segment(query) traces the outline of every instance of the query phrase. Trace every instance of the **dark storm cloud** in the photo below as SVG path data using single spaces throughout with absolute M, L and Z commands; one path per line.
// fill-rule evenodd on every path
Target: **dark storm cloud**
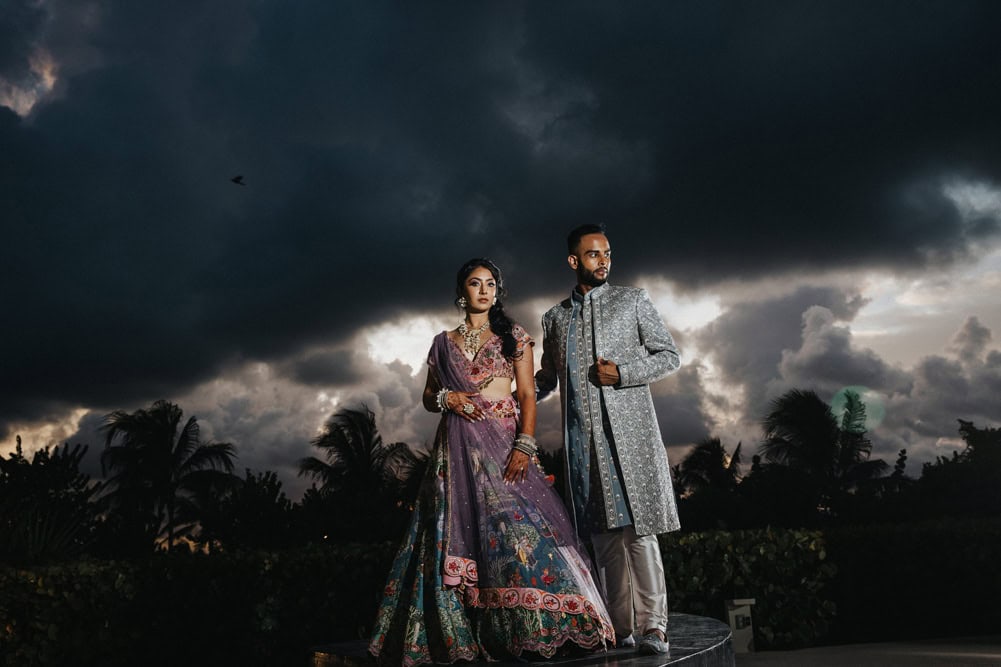
M 870 415 L 880 417 L 868 434 L 873 443 L 873 456 L 892 462 L 899 449 L 906 448 L 912 464 L 929 461 L 952 450 L 939 448 L 937 442 L 956 438 L 957 419 L 971 420 L 979 426 L 995 426 L 1001 411 L 1001 353 L 986 347 L 993 334 L 973 316 L 959 328 L 946 354 L 926 356 L 911 368 L 890 365 L 870 349 L 862 348 L 853 340 L 850 328 L 838 322 L 853 320 L 857 309 L 853 299 L 832 289 L 825 295 L 819 289 L 804 300 L 804 290 L 791 296 L 733 308 L 699 333 L 699 345 L 703 350 L 727 342 L 712 357 L 725 379 L 742 386 L 745 400 L 743 414 L 730 414 L 741 430 L 760 438 L 759 426 L 773 400 L 790 389 L 813 390 L 830 404 L 838 391 L 850 387 L 863 394 L 863 401 L 870 403 Z M 783 321 L 773 331 L 791 332 L 785 340 L 771 341 L 755 334 L 764 318 L 789 317 L 800 308 L 802 325 L 795 340 L 791 340 L 793 328 Z M 711 394 L 700 389 L 703 402 L 712 400 Z M 825 299 L 831 306 L 804 304 Z M 914 466 L 908 472 L 915 477 L 921 473 Z
M 660 423 L 662 437 L 667 447 L 687 447 L 709 436 L 714 424 L 712 418 L 706 414 L 702 402 L 706 392 L 701 379 L 699 364 L 690 364 L 683 367 L 667 380 L 658 383 L 653 387 L 654 401 Z M 672 455 L 672 463 L 678 463 L 677 455 Z
M 819 389 L 828 401 L 841 387 L 859 385 L 888 392 L 898 391 L 906 388 L 908 381 L 903 372 L 890 366 L 871 350 L 854 348 L 851 331 L 848 327 L 836 324 L 833 311 L 821 306 L 812 306 L 804 312 L 801 342 L 797 348 L 784 350 L 777 369 L 781 379 L 777 383 L 786 388 L 809 386 Z
M 995 182 L 1001 150 L 999 56 L 994 32 L 1001 6 L 991 3 L 769 3 L 511 4 L 232 3 L 126 3 L 17 5 L 54 8 L 43 27 L 36 11 L 0 25 L 2 77 L 21 81 L 31 49 L 44 47 L 60 65 L 57 92 L 24 120 L 0 108 L 0 232 L 10 244 L 0 298 L 14 321 L 0 332 L 0 435 L 11 421 L 48 418 L 76 404 L 121 406 L 175 395 L 248 359 L 282 360 L 390 316 L 439 306 L 450 298 L 454 268 L 471 255 L 490 255 L 502 263 L 519 299 L 550 297 L 570 286 L 562 242 L 567 229 L 583 221 L 608 221 L 621 282 L 655 270 L 686 286 L 807 267 L 917 265 L 963 256 L 972 240 L 993 243 L 997 219 L 965 219 L 940 188 L 952 178 Z M 730 371 L 765 377 L 765 361 L 725 348 L 720 353 Z M 773 369 L 783 336 L 800 334 L 798 318 L 790 331 L 761 336 Z
M 997 421 L 1001 415 L 1001 353 L 994 349 L 986 354 L 967 355 L 960 351 L 957 358 L 935 355 L 924 358 L 914 369 L 914 388 L 908 395 L 916 401 L 920 408 L 916 421 L 919 425 L 916 429 L 931 433 L 937 425 L 960 418 L 970 420 L 984 419 Z M 969 322 L 956 335 L 960 340 L 968 332 Z
M 312 385 L 328 386 L 341 384 L 362 379 L 362 375 L 355 366 L 353 351 L 341 349 L 341 350 L 311 352 L 284 364 L 284 374 L 301 383 Z
M 458 185 L 449 172 L 466 170 L 450 156 L 477 138 L 476 123 L 491 110 L 478 82 L 490 63 L 461 57 L 472 45 L 441 40 L 427 25 L 458 30 L 464 17 L 354 15 L 326 5 L 289 12 L 278 6 L 215 8 L 181 14 L 128 3 L 108 9 L 94 39 L 105 44 L 104 61 L 115 64 L 82 74 L 66 84 L 66 96 L 39 110 L 28 124 L 6 117 L 0 142 L 18 148 L 0 159 L 14 178 L 3 206 L 6 231 L 20 239 L 4 301 L 12 311 L 38 313 L 30 337 L 13 330 L 18 352 L 3 361 L 18 381 L 4 402 L 10 419 L 43 416 L 23 399 L 43 392 L 49 400 L 110 402 L 134 394 L 158 395 L 219 373 L 232 357 L 274 356 L 316 339 L 348 332 L 403 305 L 420 306 L 441 288 L 431 269 L 456 264 L 459 256 L 444 240 L 467 247 L 487 245 L 455 224 L 474 210 L 475 200 L 443 191 Z M 247 187 L 234 186 L 228 177 L 244 173 Z M 488 27 L 487 16 L 479 18 L 481 35 Z
M 757 302 L 745 302 L 734 305 L 697 334 L 700 349 L 707 350 L 708 358 L 717 366 L 727 384 L 742 387 L 748 399 L 748 414 L 756 421 L 762 417 L 770 398 L 762 389 L 781 379 L 779 368 L 789 350 L 799 350 L 803 343 L 803 315 L 812 308 L 821 307 L 843 320 L 851 320 L 865 303 L 858 294 L 831 287 L 802 287 L 788 294 Z
M 735 275 L 762 274 L 779 268 L 885 264 L 914 265 L 964 254 L 969 243 L 985 229 L 996 236 L 998 220 L 966 222 L 941 192 L 942 180 L 963 177 L 997 183 L 1001 138 L 1001 91 L 993 83 L 1001 55 L 992 34 L 1001 10 L 997 4 L 780 2 L 772 3 L 649 3 L 633 7 L 628 18 L 614 5 L 596 3 L 559 16 L 538 4 L 528 22 L 527 58 L 554 81 L 577 81 L 591 89 L 595 102 L 565 123 L 587 124 L 592 132 L 650 146 L 656 190 L 642 193 L 628 212 L 629 243 L 647 264 L 667 255 L 674 276 L 694 282 L 714 282 L 719 271 Z M 659 237 L 648 233 L 656 223 L 664 228 Z M 706 271 L 707 254 L 714 270 Z
M 894 417 L 903 421 L 894 428 L 885 427 L 872 434 L 875 457 L 890 457 L 901 449 L 922 441 L 914 434 L 905 414 L 912 416 L 921 401 L 910 398 L 915 380 L 908 371 L 890 365 L 871 350 L 858 347 L 852 338 L 851 330 L 840 322 L 851 322 L 866 302 L 856 293 L 833 287 L 802 287 L 788 294 L 733 306 L 695 335 L 699 349 L 708 350 L 708 357 L 720 373 L 725 386 L 739 388 L 744 398 L 741 410 L 736 410 L 721 397 L 715 397 L 717 411 L 722 409 L 737 429 L 728 435 L 744 438 L 750 453 L 756 448 L 761 434 L 760 425 L 774 400 L 791 389 L 812 390 L 830 404 L 837 392 L 846 387 L 867 388 L 891 404 L 895 401 Z M 911 452 L 923 460 L 934 457 L 929 451 Z M 714 402 L 711 392 L 700 391 L 703 402 Z M 942 435 L 940 419 L 935 426 Z
M 939 446 L 941 440 L 958 440 L 958 419 L 974 422 L 977 427 L 998 427 L 1001 411 L 1001 353 L 996 350 L 973 352 L 969 346 L 955 345 L 968 340 L 971 330 L 976 330 L 978 336 L 989 338 L 991 333 L 971 318 L 957 331 L 951 350 L 957 356 L 932 355 L 924 358 L 910 371 L 911 385 L 904 390 L 890 396 L 886 408 L 886 418 L 882 426 L 872 434 L 874 444 L 882 449 L 884 456 L 900 448 L 907 448 L 912 460 L 929 461 L 940 455 L 950 456 L 952 448 Z M 920 469 L 914 468 L 908 472 L 917 477 Z
M 0 10 L 0 81 L 5 80 L 11 83 L 32 86 L 37 83 L 37 75 L 32 72 L 31 62 L 41 30 L 45 23 L 46 13 L 45 8 L 32 0 L 8 0 Z
M 562 420 L 560 400 L 557 394 L 552 394 L 549 399 L 541 401 L 538 405 L 536 435 L 539 445 L 548 451 L 555 451 L 563 446 Z
M 951 348 L 961 360 L 969 364 L 974 362 L 983 355 L 992 336 L 990 329 L 984 326 L 977 317 L 971 315 L 953 338 Z

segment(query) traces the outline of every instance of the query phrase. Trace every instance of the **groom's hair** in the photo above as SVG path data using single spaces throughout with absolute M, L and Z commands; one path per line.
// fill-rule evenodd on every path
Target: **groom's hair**
M 591 234 L 599 234 L 606 235 L 605 226 L 602 224 L 583 224 L 573 229 L 569 234 L 567 238 L 568 254 L 575 255 L 578 249 L 582 237 Z

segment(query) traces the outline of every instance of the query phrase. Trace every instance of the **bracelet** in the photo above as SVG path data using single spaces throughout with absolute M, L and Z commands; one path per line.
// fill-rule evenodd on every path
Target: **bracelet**
M 441 412 L 444 413 L 449 412 L 450 410 L 447 403 L 447 398 L 450 390 L 446 388 L 442 388 L 436 395 L 436 402 Z
M 524 433 L 519 433 L 515 439 L 513 446 L 515 450 L 524 453 L 530 457 L 536 457 L 538 449 L 536 442 L 536 439 L 532 436 Z

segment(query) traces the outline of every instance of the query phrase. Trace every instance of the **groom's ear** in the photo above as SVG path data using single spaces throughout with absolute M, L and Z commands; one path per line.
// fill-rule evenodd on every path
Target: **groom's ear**
M 578 267 L 578 258 L 574 255 L 569 255 L 567 260 L 569 265 L 572 270 L 576 271 Z

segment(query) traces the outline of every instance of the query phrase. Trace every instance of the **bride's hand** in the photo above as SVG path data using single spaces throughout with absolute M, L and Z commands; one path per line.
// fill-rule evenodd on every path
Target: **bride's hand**
M 450 411 L 472 422 L 482 420 L 484 416 L 483 412 L 477 403 L 471 400 L 473 396 L 478 396 L 478 393 L 470 393 L 455 391 L 449 391 L 447 398 L 447 403 Z
M 513 483 L 522 481 L 526 478 L 528 468 L 531 463 L 530 457 L 522 451 L 512 449 L 504 472 L 504 480 L 508 483 Z

